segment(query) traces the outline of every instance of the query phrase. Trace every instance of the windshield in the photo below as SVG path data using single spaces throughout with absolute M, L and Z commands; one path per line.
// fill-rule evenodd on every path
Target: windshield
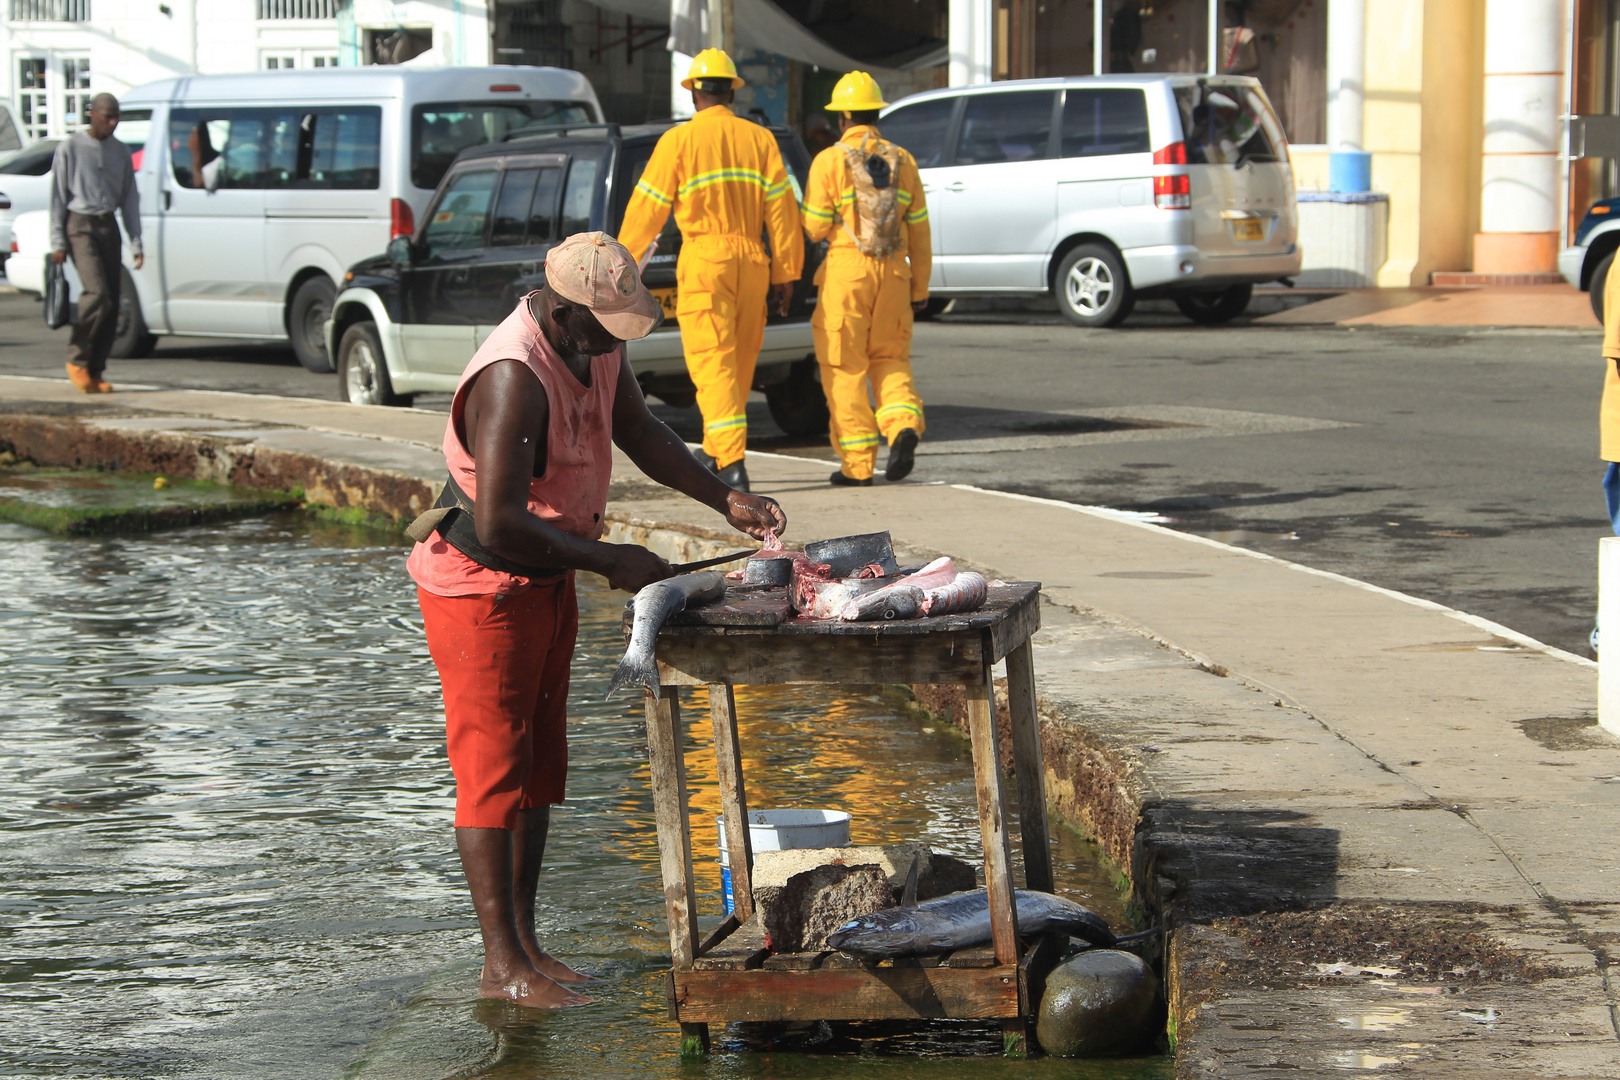
M 436 188 L 459 153 L 466 148 L 498 141 L 509 134 L 531 128 L 565 124 L 590 124 L 596 119 L 589 103 L 576 101 L 502 101 L 498 102 L 449 102 L 418 105 L 411 112 L 411 179 L 416 187 L 432 190 Z
M 1176 87 L 1175 94 L 1180 113 L 1189 164 L 1218 164 L 1239 165 L 1245 162 L 1277 162 L 1283 160 L 1280 133 L 1276 132 L 1270 108 L 1264 97 L 1251 87 L 1239 84 L 1212 84 L 1201 81 L 1195 85 Z

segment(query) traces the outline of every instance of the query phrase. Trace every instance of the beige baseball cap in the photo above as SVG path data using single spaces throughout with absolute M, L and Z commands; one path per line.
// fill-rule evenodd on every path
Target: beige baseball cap
M 640 339 L 653 331 L 662 320 L 662 307 L 642 283 L 635 260 L 624 246 L 604 232 L 585 232 L 571 235 L 549 251 L 546 258 L 546 281 L 558 295 L 588 308 L 608 332 L 621 340 Z

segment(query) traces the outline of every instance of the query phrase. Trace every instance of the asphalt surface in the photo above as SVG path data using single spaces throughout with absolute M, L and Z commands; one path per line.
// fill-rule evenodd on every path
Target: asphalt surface
M 1602 378 L 1598 331 L 1265 327 L 1241 321 L 1219 328 L 1196 327 L 1173 313 L 1140 312 L 1121 330 L 1082 332 L 1052 316 L 1027 312 L 951 314 L 917 328 L 913 357 L 930 424 L 912 480 L 964 484 L 1156 514 L 1169 526 L 1401 590 L 1484 616 L 1584 656 L 1596 602 L 1596 541 L 1607 532 L 1597 454 L 1597 408 Z M 150 358 L 112 363 L 109 381 L 338 399 L 336 376 L 307 373 L 283 346 L 165 338 Z M 61 378 L 66 333 L 46 330 L 34 299 L 0 295 L 0 372 Z M 749 410 L 752 447 L 835 460 L 823 441 L 784 436 L 757 395 Z M 697 411 L 655 407 L 685 438 L 699 435 Z M 419 397 L 419 407 L 446 408 L 446 396 Z

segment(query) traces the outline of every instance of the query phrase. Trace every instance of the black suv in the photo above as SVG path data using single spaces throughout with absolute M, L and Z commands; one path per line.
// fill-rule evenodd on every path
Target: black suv
M 336 358 L 344 401 L 371 404 L 407 404 L 417 392 L 452 392 L 475 348 L 514 308 L 519 297 L 543 283 L 545 254 L 554 243 L 579 231 L 600 230 L 616 235 L 627 202 L 659 138 L 673 123 L 626 127 L 613 124 L 530 129 L 507 141 L 470 148 L 455 159 L 413 235 L 395 238 L 385 254 L 359 262 L 348 273 L 327 327 L 328 354 Z M 826 245 L 807 245 L 806 265 L 787 316 L 770 316 L 753 386 L 765 393 L 773 419 L 791 435 L 825 434 L 828 416 L 817 373 L 809 319 L 815 300 L 813 277 Z M 628 345 L 628 355 L 644 391 L 676 407 L 691 407 L 696 395 L 685 366 L 675 308 L 677 259 L 682 241 L 671 215 L 643 277 L 664 308 L 667 321 L 651 335 Z M 806 148 L 792 129 L 771 127 L 800 198 L 811 162 Z

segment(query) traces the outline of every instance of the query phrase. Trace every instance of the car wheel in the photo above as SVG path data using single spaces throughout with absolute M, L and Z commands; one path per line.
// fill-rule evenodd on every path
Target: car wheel
M 138 294 L 132 277 L 127 270 L 122 270 L 115 335 L 109 354 L 112 358 L 125 359 L 141 358 L 149 355 L 155 346 L 157 338 L 148 331 L 140 306 Z
M 363 321 L 350 326 L 344 333 L 338 347 L 338 373 L 342 400 L 349 403 L 384 406 L 409 406 L 413 396 L 394 394 L 379 336 L 373 322 Z
M 1615 258 L 1615 253 L 1610 253 L 1601 260 L 1594 270 L 1589 283 L 1589 300 L 1594 314 L 1600 324 L 1604 323 L 1604 299 L 1606 288 L 1606 280 Z
M 930 298 L 921 312 L 915 313 L 914 318 L 918 321 L 930 321 L 939 315 L 944 313 L 953 301 L 953 298 Z
M 771 417 L 784 432 L 796 437 L 825 436 L 829 431 L 830 416 L 819 376 L 818 366 L 814 358 L 808 358 L 793 365 L 788 378 L 766 387 L 764 392 Z
M 1134 306 L 1135 297 L 1121 258 L 1113 249 L 1099 244 L 1086 244 L 1076 248 L 1067 255 L 1059 266 L 1055 281 L 1059 310 L 1070 322 L 1083 327 L 1113 327 L 1123 322 Z
M 1208 292 L 1182 293 L 1175 296 L 1174 301 L 1183 314 L 1197 323 L 1208 325 L 1226 323 L 1246 310 L 1252 296 L 1253 286 L 1245 284 Z
M 337 289 L 326 275 L 317 275 L 302 283 L 293 295 L 288 314 L 288 328 L 293 348 L 301 364 L 310 371 L 321 373 L 332 372 L 333 366 L 325 345 L 324 324 L 330 317 Z

